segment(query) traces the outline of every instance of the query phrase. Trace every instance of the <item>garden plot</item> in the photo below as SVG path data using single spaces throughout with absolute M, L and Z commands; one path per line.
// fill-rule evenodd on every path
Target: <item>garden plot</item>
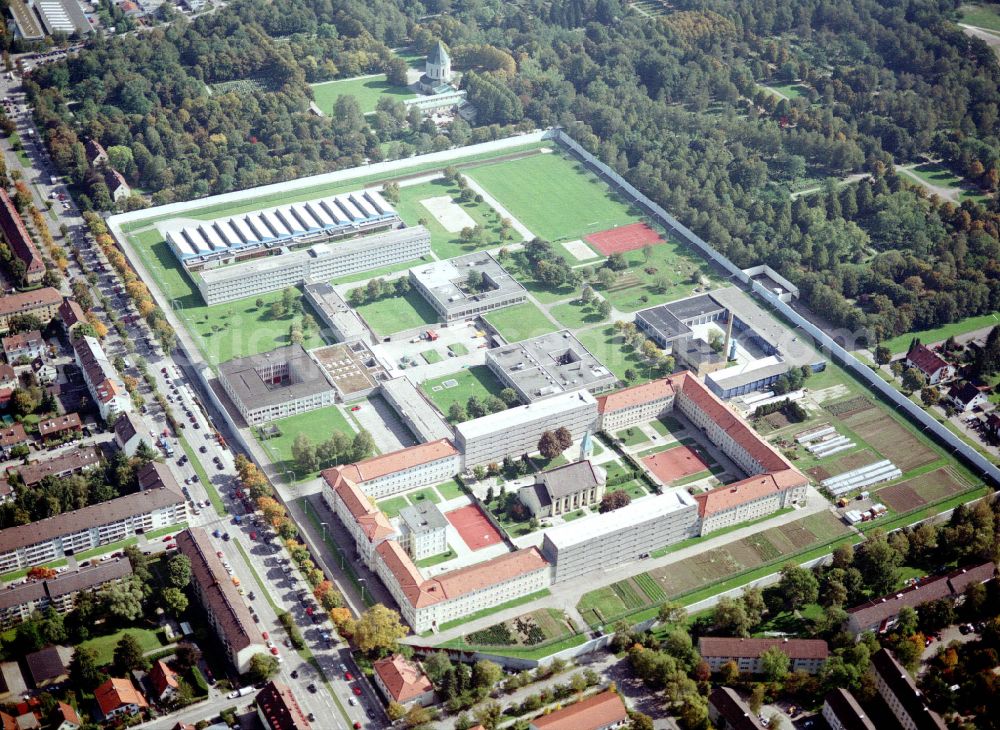
M 444 229 L 450 233 L 457 233 L 466 228 L 474 228 L 477 222 L 448 195 L 420 200 L 421 204 L 425 207 Z

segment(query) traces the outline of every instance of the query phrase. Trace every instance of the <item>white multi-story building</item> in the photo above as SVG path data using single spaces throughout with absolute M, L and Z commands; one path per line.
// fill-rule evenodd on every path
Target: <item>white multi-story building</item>
M 363 341 L 369 344 L 372 342 L 372 335 L 360 316 L 352 309 L 330 284 L 323 282 L 308 283 L 303 287 L 305 298 L 313 307 L 319 315 L 324 325 L 329 328 L 337 341 L 347 343 Z
M 805 503 L 807 483 L 799 473 L 777 472 L 756 476 L 695 495 L 701 520 L 700 534 L 705 535 L 731 526 L 765 517 L 781 509 L 792 507 L 796 504 Z
M 921 692 L 908 672 L 895 658 L 889 650 L 882 648 L 871 657 L 870 670 L 878 693 L 888 706 L 901 727 L 905 730 L 945 730 L 947 726 L 938 714 L 929 708 Z
M 504 554 L 485 562 L 441 574 L 425 580 L 409 556 L 396 540 L 386 540 L 377 547 L 376 572 L 399 605 L 403 616 L 416 632 L 433 630 L 442 624 L 507 602 L 544 589 L 551 584 L 551 566 L 534 547 Z
M 219 366 L 219 382 L 247 424 L 251 426 L 332 405 L 336 402 L 336 390 L 323 371 L 298 343 L 268 352 L 227 361 Z
M 821 669 L 829 655 L 827 641 L 816 639 L 747 638 L 735 637 L 701 637 L 699 641 L 699 654 L 708 664 L 712 672 L 718 672 L 726 663 L 734 662 L 741 673 L 758 674 L 765 672 L 761 658 L 764 653 L 773 648 L 777 648 L 789 657 L 789 669 L 793 672 L 801 671 L 814 675 Z
M 82 372 L 85 383 L 99 410 L 102 419 L 107 423 L 112 424 L 121 413 L 132 411 L 133 403 L 124 383 L 97 339 L 89 335 L 75 339 L 73 343 L 76 363 Z
M 821 713 L 831 730 L 877 730 L 875 725 L 851 693 L 842 688 L 835 688 L 826 695 Z
M 577 392 L 565 393 L 459 424 L 455 427 L 456 445 L 464 458 L 464 468 L 468 469 L 478 465 L 502 461 L 505 456 L 519 457 L 523 454 L 537 451 L 539 440 L 543 432 L 566 427 L 574 439 L 580 438 L 585 432 L 594 428 L 597 420 L 597 401 L 586 389 Z
M 699 522 L 696 503 L 686 491 L 679 489 L 667 494 L 650 497 L 605 514 L 592 515 L 545 530 L 541 552 L 554 566 L 554 583 L 571 580 L 608 566 L 639 559 L 648 555 L 650 551 L 696 536 Z
M 149 462 L 139 473 L 139 483 L 141 491 L 27 524 L 0 530 L 0 572 L 4 573 L 50 562 L 87 550 L 162 528 L 179 524 L 187 519 L 186 502 L 178 484 L 166 466 L 156 462 Z
M 598 429 L 612 434 L 627 427 L 650 422 L 667 414 L 673 409 L 675 394 L 670 378 L 663 378 L 598 397 L 598 406 L 600 414 Z
M 441 483 L 451 478 L 461 470 L 460 454 L 453 444 L 445 438 L 373 457 L 359 462 L 325 469 L 323 473 L 326 483 L 325 490 L 333 490 L 344 480 L 348 480 L 372 498 L 379 499 L 423 486 Z
M 383 512 L 376 507 L 371 499 L 351 480 L 338 475 L 333 483 L 329 477 L 325 474 L 326 478 L 323 489 L 323 497 L 328 506 L 352 535 L 357 553 L 369 569 L 374 569 L 375 549 L 381 542 L 397 536 L 397 532 Z
M 458 319 L 473 317 L 502 308 L 527 301 L 527 293 L 523 286 L 517 281 L 487 252 L 478 252 L 442 261 L 436 261 L 409 269 L 409 279 L 412 285 L 437 312 L 441 320 L 449 322 Z
M 430 253 L 430 233 L 425 227 L 418 225 L 395 229 L 351 239 L 313 245 L 293 250 L 286 247 L 278 248 L 277 252 L 233 264 L 192 273 L 204 302 L 209 305 L 231 301 L 298 285 L 306 281 L 326 281 L 351 274 L 420 258 Z
M 453 429 L 408 378 L 402 376 L 383 381 L 381 385 L 381 393 L 385 400 L 403 421 L 418 441 L 428 442 L 453 438 Z
M 402 547 L 417 561 L 444 553 L 448 550 L 447 535 L 447 520 L 434 503 L 426 500 L 415 505 L 409 505 L 399 511 L 400 534 L 398 539 Z

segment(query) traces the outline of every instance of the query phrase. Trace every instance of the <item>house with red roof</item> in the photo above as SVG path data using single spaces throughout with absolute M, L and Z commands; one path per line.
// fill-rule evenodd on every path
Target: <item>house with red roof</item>
M 955 377 L 955 368 L 931 349 L 922 344 L 918 344 L 907 353 L 905 363 L 907 367 L 915 368 L 924 374 L 926 381 L 929 385 L 935 385 Z
M 373 674 L 376 685 L 385 698 L 405 706 L 417 705 L 424 706 L 432 704 L 434 700 L 434 686 L 418 665 L 399 654 L 395 654 L 377 661 L 373 665 Z
M 157 700 L 162 703 L 168 701 L 173 698 L 178 690 L 179 686 L 176 673 L 161 659 L 154 662 L 151 667 L 147 675 Z
M 40 253 L 33 241 L 14 202 L 5 189 L 0 189 L 0 231 L 14 257 L 24 265 L 24 281 L 29 284 L 35 284 L 41 281 L 45 274 L 45 265 Z
M 591 696 L 585 699 L 534 719 L 529 726 L 530 730 L 610 730 L 623 727 L 629 722 L 626 705 L 616 692 L 609 690 Z
M 110 678 L 96 688 L 94 695 L 98 706 L 100 717 L 105 721 L 118 717 L 135 715 L 149 707 L 145 698 L 127 678 Z
M 58 308 L 58 313 L 63 327 L 67 335 L 72 338 L 76 329 L 84 325 L 88 324 L 86 313 L 76 300 L 67 297 Z
M 69 704 L 59 701 L 54 712 L 54 722 L 59 724 L 54 724 L 54 730 L 76 730 L 81 727 L 82 722 L 76 710 Z
M 699 642 L 699 654 L 708 664 L 711 671 L 716 672 L 729 662 L 735 663 L 741 673 L 758 674 L 765 672 L 761 658 L 767 651 L 776 648 L 789 657 L 790 671 L 802 671 L 815 675 L 822 667 L 829 655 L 829 649 L 826 641 L 817 639 L 750 638 L 734 637 L 700 637 Z
M 365 493 L 377 499 L 423 486 L 440 483 L 449 479 L 461 470 L 461 455 L 449 439 L 439 439 L 369 458 L 355 463 L 333 467 L 324 471 L 323 476 L 331 489 L 335 489 L 346 478 Z

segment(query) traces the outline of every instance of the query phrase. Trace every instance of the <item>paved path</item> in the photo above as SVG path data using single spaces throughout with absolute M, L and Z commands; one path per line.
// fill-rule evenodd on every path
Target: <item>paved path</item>
M 179 725 L 185 726 L 194 724 L 200 721 L 217 717 L 222 710 L 235 706 L 237 715 L 242 715 L 255 700 L 255 693 L 240 698 L 229 699 L 226 694 L 221 693 L 207 700 L 189 706 L 181 710 L 143 723 L 134 727 L 143 730 L 172 730 Z
M 921 185 L 931 193 L 942 199 L 955 203 L 960 203 L 960 197 L 963 191 L 959 188 L 941 186 L 929 182 L 923 179 L 914 173 L 913 168 L 925 163 L 914 163 L 907 165 L 894 165 L 896 171 L 911 181 Z
M 983 41 L 992 48 L 995 54 L 1000 54 L 1000 35 L 985 29 L 979 27 L 960 23 L 959 25 L 965 34 L 974 37 L 978 38 Z
M 860 180 L 870 178 L 871 173 L 855 173 L 839 180 L 837 184 L 838 187 L 856 182 Z M 824 186 L 815 186 L 810 188 L 793 192 L 789 195 L 793 199 L 824 190 Z

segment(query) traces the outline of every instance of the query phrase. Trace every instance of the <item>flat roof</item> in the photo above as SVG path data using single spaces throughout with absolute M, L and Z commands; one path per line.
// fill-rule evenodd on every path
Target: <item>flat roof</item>
M 389 403 L 404 419 L 420 440 L 428 442 L 443 439 L 451 439 L 454 435 L 453 430 L 438 412 L 436 408 L 428 402 L 408 378 L 403 376 L 382 382 L 383 393 Z
M 308 355 L 300 344 L 293 344 L 268 352 L 230 360 L 219 365 L 219 371 L 239 399 L 246 407 L 255 409 L 278 404 L 324 391 L 332 388 L 323 371 Z M 265 382 L 258 370 L 286 362 L 289 367 L 288 383 L 279 384 Z
M 631 526 L 657 519 L 681 510 L 687 509 L 696 510 L 696 504 L 693 498 L 685 489 L 677 489 L 666 493 L 637 500 L 626 506 L 608 513 L 591 515 L 545 530 L 545 537 L 558 549 L 562 549 L 616 532 Z
M 561 330 L 487 351 L 487 360 L 490 366 L 503 372 L 515 385 L 528 400 L 547 398 L 557 394 L 598 386 L 609 385 L 617 381 L 617 377 L 593 355 L 585 347 L 569 330 Z
M 358 314 L 348 306 L 344 299 L 338 294 L 332 285 L 322 282 L 317 283 L 305 283 L 304 292 L 307 299 L 327 322 L 339 332 L 339 336 L 345 339 L 364 338 L 368 336 L 368 330 Z
M 410 275 L 425 288 L 427 294 L 443 309 L 448 312 L 465 308 L 469 302 L 480 304 L 526 294 L 526 290 L 488 253 L 483 251 L 415 267 L 410 270 Z M 482 290 L 470 290 L 467 284 L 469 275 L 475 271 L 485 281 Z
M 596 414 L 597 400 L 586 390 L 567 393 L 563 393 L 541 401 L 511 408 L 503 411 L 460 423 L 455 426 L 456 434 L 460 434 L 467 440 L 491 434 L 525 423 L 529 423 L 548 416 L 554 417 L 558 414 L 585 406 L 593 406 Z
M 346 396 L 377 387 L 387 373 L 370 349 L 362 342 L 356 342 L 351 344 L 341 343 L 315 349 L 308 352 L 326 374 L 327 378 Z
M 416 504 L 405 507 L 399 511 L 399 517 L 411 532 L 421 534 L 447 528 L 448 521 L 434 503 L 426 500 Z

